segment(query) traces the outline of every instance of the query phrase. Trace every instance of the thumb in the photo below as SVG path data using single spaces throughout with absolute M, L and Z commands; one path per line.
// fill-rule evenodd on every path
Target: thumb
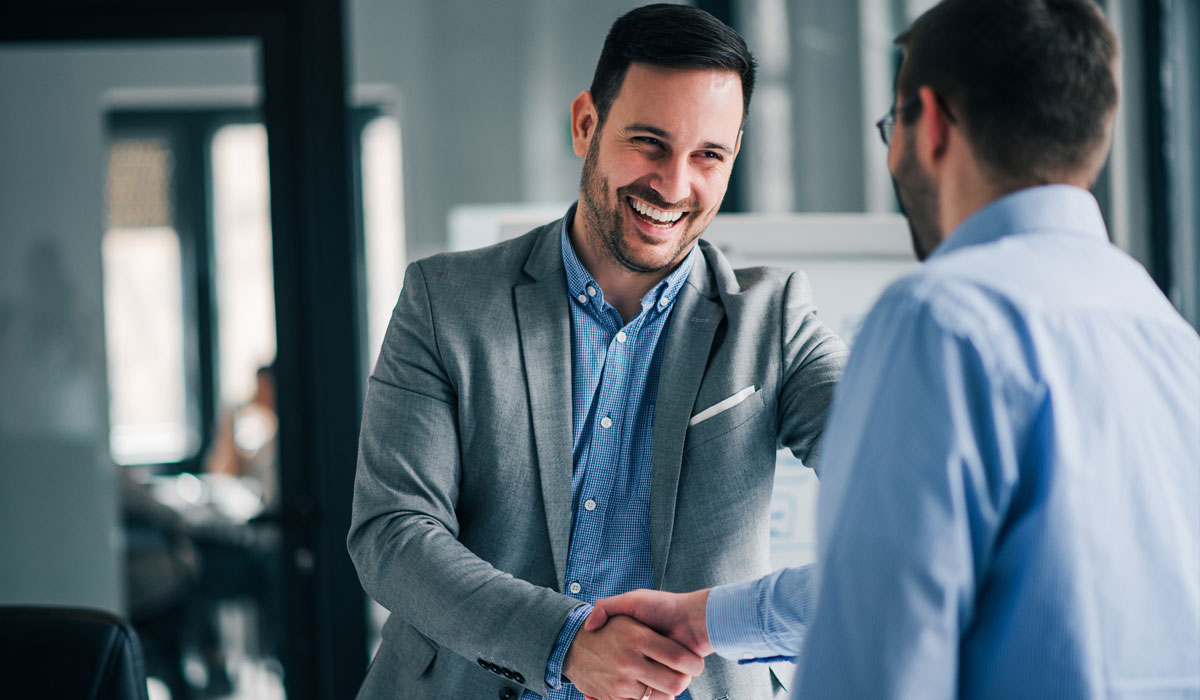
M 598 629 L 604 625 L 610 617 L 624 615 L 638 619 L 639 602 L 643 591 L 632 591 L 626 593 L 613 596 L 596 601 L 593 605 L 593 611 L 585 624 L 584 630 L 592 631 Z
M 583 629 L 589 631 L 594 631 L 599 629 L 605 625 L 608 619 L 608 614 L 602 605 L 602 601 L 598 601 L 594 606 L 592 611 L 589 616 L 584 622 Z

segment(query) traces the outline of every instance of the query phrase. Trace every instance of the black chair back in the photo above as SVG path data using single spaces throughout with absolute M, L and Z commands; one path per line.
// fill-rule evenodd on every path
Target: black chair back
M 110 613 L 91 609 L 14 606 L 0 606 L 0 696 L 17 700 L 148 700 L 146 678 L 141 649 L 135 632 L 125 621 Z

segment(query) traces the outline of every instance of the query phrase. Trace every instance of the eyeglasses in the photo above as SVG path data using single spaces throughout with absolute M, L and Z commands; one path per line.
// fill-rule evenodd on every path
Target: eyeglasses
M 897 118 L 901 115 L 920 105 L 919 95 L 914 97 L 898 107 L 894 107 L 875 123 L 885 146 L 889 146 Z M 955 117 L 940 95 L 935 93 L 935 99 L 946 115 L 947 119 L 950 123 L 956 123 Z

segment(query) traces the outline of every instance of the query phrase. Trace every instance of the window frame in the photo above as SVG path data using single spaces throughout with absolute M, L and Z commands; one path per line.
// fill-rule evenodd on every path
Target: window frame
M 121 108 L 110 110 L 105 117 L 106 140 L 110 144 L 120 139 L 152 136 L 166 139 L 174 162 L 169 194 L 173 217 L 172 223 L 180 242 L 181 279 L 183 284 L 184 377 L 188 425 L 199 432 L 195 450 L 178 461 L 153 463 L 163 473 L 200 472 L 204 470 L 204 459 L 212 444 L 218 422 L 217 351 L 219 339 L 216 323 L 212 201 L 213 178 L 210 148 L 213 136 L 220 127 L 232 124 L 264 123 L 261 111 L 251 108 L 203 107 L 169 108 Z

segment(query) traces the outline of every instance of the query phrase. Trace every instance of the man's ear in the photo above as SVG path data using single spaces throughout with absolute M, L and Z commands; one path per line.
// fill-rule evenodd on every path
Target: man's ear
M 583 158 L 587 153 L 591 141 L 596 135 L 596 131 L 599 119 L 590 91 L 585 90 L 579 94 L 571 104 L 571 124 L 574 154 Z
M 918 91 L 921 107 L 921 117 L 918 121 L 918 131 L 916 143 L 918 158 L 928 169 L 940 164 L 946 152 L 951 135 L 952 125 L 945 109 L 934 91 L 929 86 L 921 86 Z

